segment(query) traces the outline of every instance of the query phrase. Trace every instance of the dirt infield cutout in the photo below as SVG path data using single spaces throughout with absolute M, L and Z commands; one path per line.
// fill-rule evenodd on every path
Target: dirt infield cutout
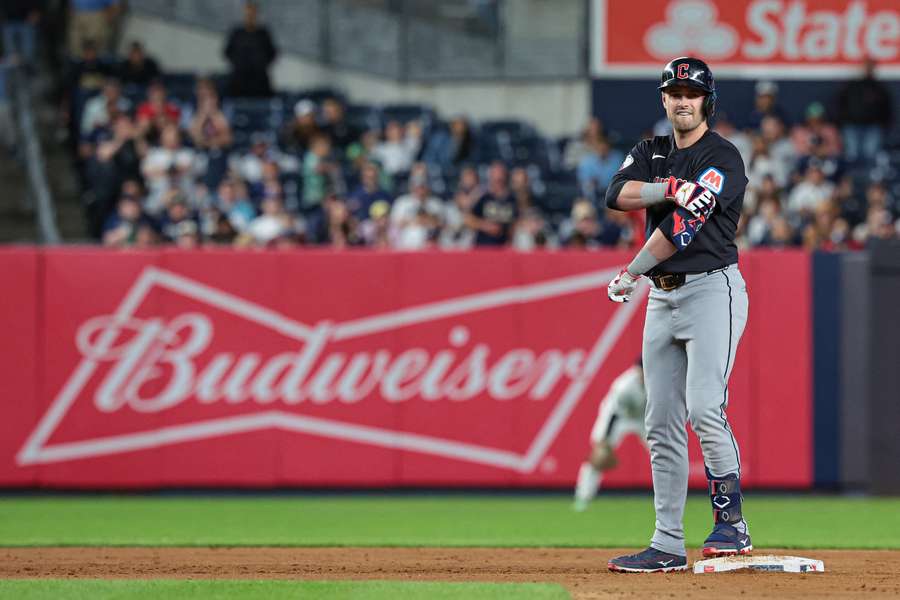
M 552 582 L 564 585 L 575 600 L 646 597 L 665 598 L 689 598 L 732 597 L 744 600 L 760 598 L 857 598 L 900 597 L 900 551 L 793 550 L 763 549 L 766 554 L 799 554 L 824 560 L 826 573 L 792 574 L 742 571 L 712 575 L 695 575 L 691 573 L 639 575 L 614 574 L 606 571 L 607 558 L 635 549 L 483 548 L 436 548 L 324 547 L 320 548 L 256 547 L 6 547 L 0 549 L 0 578 L 165 578 L 365 580 L 371 579 L 503 582 Z M 699 559 L 696 551 L 689 559 Z

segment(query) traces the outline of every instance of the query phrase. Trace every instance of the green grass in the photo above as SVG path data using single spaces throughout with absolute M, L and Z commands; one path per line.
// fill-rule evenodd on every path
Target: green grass
M 65 598 L 69 600 L 98 600 L 127 598 L 131 600 L 167 598 L 201 598 L 208 600 L 240 598 L 244 600 L 264 599 L 273 600 L 302 598 L 306 600 L 326 599 L 331 600 L 408 600 L 424 598 L 439 600 L 496 600 L 510 598 L 529 600 L 566 600 L 570 597 L 562 586 L 550 584 L 495 584 L 365 581 L 341 582 L 209 580 L 10 580 L 0 581 L 0 596 L 24 600 Z
M 9 497 L 0 499 L 0 546 L 71 545 L 157 545 L 204 546 L 225 545 L 338 546 L 495 546 L 638 547 L 647 544 L 654 522 L 651 496 L 602 496 L 584 514 L 571 511 L 567 496 L 392 496 L 352 495 L 326 496 L 194 497 Z M 823 548 L 900 548 L 900 499 L 873 498 L 749 496 L 744 506 L 756 547 Z M 691 496 L 686 510 L 685 521 L 688 546 L 698 547 L 709 531 L 711 517 L 707 498 Z

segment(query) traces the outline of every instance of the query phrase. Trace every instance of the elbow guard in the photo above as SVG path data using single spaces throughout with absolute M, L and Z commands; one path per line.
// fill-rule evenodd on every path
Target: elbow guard
M 684 250 L 690 244 L 706 222 L 706 217 L 702 215 L 696 217 L 682 207 L 677 207 L 672 214 L 671 227 L 670 231 L 664 232 L 679 252 Z

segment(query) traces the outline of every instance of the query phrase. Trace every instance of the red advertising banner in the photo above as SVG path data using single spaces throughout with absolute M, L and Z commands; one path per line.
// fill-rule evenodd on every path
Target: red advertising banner
M 859 66 L 867 56 L 878 62 L 880 76 L 900 78 L 900 3 L 894 0 L 712 0 L 595 0 L 592 4 L 592 71 L 595 76 L 659 76 L 661 65 L 678 56 L 691 55 L 710 61 L 717 75 L 798 79 L 802 77 L 833 79 L 860 75 Z
M 114 253 L 98 249 L 55 249 L 0 255 L 17 295 L 5 297 L 0 318 L 20 342 L 2 346 L 0 361 L 7 368 L 3 436 L 0 445 L 0 484 L 103 488 L 175 486 L 570 486 L 589 449 L 589 433 L 608 385 L 639 356 L 647 285 L 634 301 L 620 306 L 607 301 L 604 288 L 628 257 L 620 253 L 443 253 L 162 251 Z M 793 302 L 788 310 L 765 290 L 776 286 L 780 297 L 809 298 L 808 256 L 790 254 L 746 256 L 742 264 L 751 294 L 751 321 L 735 363 L 729 412 L 743 452 L 745 484 L 802 487 L 811 485 L 811 374 L 801 357 L 810 357 L 810 302 Z M 605 480 L 610 487 L 650 485 L 647 453 L 635 439 L 622 447 L 620 467 Z M 692 441 L 692 486 L 705 483 L 698 445 Z

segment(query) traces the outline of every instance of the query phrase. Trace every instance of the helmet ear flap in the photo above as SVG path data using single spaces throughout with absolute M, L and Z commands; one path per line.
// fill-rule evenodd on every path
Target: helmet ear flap
M 711 120 L 715 114 L 717 95 L 714 89 L 712 93 L 708 94 L 705 99 L 704 104 L 704 112 L 707 120 Z

